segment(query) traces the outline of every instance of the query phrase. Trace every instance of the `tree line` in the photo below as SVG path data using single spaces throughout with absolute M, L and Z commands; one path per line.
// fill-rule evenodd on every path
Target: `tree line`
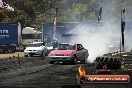
M 55 11 L 56 13 L 56 8 L 58 8 L 57 19 L 58 22 L 69 22 L 74 21 L 79 22 L 96 21 L 98 17 L 99 8 L 100 8 L 102 0 L 3 0 L 6 2 L 10 5 L 15 9 L 14 11 L 4 10 L 5 9 L 0 9 L 0 22 L 19 22 L 21 23 L 23 27 L 28 26 L 34 26 L 42 24 L 40 23 L 53 22 L 55 15 L 56 17 Z M 127 1 L 131 2 L 128 0 L 127 0 Z M 121 2 L 120 3 L 121 5 Z

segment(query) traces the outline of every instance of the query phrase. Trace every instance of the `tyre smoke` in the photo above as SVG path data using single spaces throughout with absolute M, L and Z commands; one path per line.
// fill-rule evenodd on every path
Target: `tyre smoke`
M 73 34 L 77 36 L 75 36 L 71 37 L 70 41 L 73 42 L 77 42 L 82 43 L 85 48 L 88 49 L 89 53 L 88 61 L 91 62 L 93 62 L 97 56 L 100 56 L 106 53 L 110 52 L 109 49 L 109 47 L 112 43 L 113 42 L 119 43 L 120 42 L 118 38 L 119 38 L 120 34 L 119 36 L 118 32 L 112 31 L 110 26 L 112 25 L 105 26 L 109 28 L 109 29 L 106 30 L 106 28 L 98 29 L 97 27 L 93 27 L 89 26 L 86 24 L 84 25 L 78 25 L 75 29 L 70 31 L 70 33 L 75 33 Z M 116 29 L 114 26 L 113 30 Z
M 110 0 L 106 0 L 102 2 L 103 11 L 102 14 L 102 18 L 101 20 L 102 22 L 98 24 L 97 22 L 92 23 L 92 26 L 91 23 L 84 24 L 83 22 L 83 24 L 79 24 L 77 27 L 70 31 L 68 32 L 75 34 L 73 35 L 77 35 L 71 38 L 71 42 L 79 42 L 83 44 L 86 49 L 88 49 L 89 53 L 88 61 L 90 62 L 94 62 L 95 58 L 104 54 L 111 52 L 109 48 L 110 48 L 111 45 L 112 49 L 115 44 L 116 46 L 120 44 L 120 21 L 118 20 L 116 20 L 115 13 L 117 11 L 116 4 L 115 0 L 112 0 L 112 3 Z M 117 51 L 119 51 L 119 49 L 114 49 Z

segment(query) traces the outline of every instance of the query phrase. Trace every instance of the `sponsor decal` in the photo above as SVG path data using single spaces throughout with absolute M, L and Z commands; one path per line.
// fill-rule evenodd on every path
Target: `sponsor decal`
M 85 75 L 84 77 L 86 82 L 89 83 L 129 83 L 130 82 L 130 78 L 129 75 Z
M 130 76 L 128 75 L 86 75 L 86 73 L 84 69 L 80 66 L 78 69 L 78 73 L 77 77 L 78 81 L 80 84 L 87 83 L 129 83 L 130 81 Z

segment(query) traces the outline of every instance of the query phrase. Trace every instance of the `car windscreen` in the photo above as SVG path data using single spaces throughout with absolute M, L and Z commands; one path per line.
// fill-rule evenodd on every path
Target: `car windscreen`
M 65 44 L 59 44 L 57 48 L 57 50 L 75 50 L 76 48 L 76 46 L 75 45 Z
M 39 47 L 43 45 L 44 44 L 38 43 L 40 44 L 31 44 L 27 46 L 29 47 Z

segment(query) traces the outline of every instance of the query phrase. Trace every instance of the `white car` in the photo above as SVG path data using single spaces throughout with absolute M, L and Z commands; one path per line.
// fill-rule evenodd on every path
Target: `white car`
M 47 52 L 47 48 L 43 42 L 35 42 L 32 44 L 28 45 L 24 51 L 24 53 L 25 57 L 29 56 L 33 57 L 31 56 L 36 55 L 46 56 Z

